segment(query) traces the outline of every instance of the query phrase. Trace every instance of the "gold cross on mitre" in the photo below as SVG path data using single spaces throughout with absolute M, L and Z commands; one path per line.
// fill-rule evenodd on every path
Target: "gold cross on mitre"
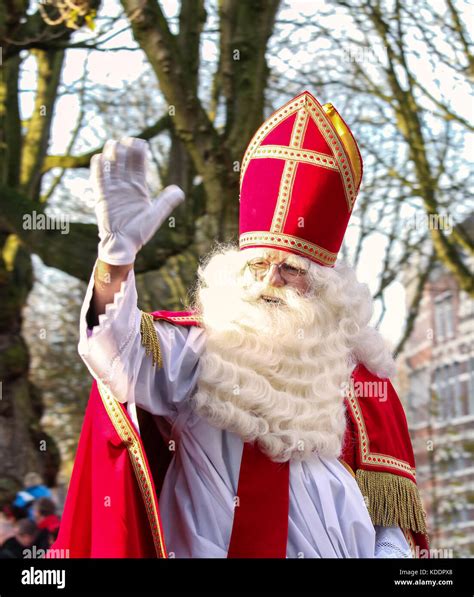
M 277 206 L 271 228 L 271 232 L 280 232 L 287 214 L 297 163 L 304 163 L 340 172 L 349 213 L 353 208 L 361 178 L 362 170 L 360 157 L 352 134 L 331 103 L 322 106 L 308 92 L 304 92 L 274 113 L 257 131 L 246 150 L 242 164 L 240 179 L 241 187 L 250 159 L 273 158 L 285 160 Z M 286 119 L 296 112 L 297 114 L 292 129 L 289 145 L 261 144 L 268 135 Z M 310 118 L 332 152 L 329 154 L 303 148 L 307 126 Z

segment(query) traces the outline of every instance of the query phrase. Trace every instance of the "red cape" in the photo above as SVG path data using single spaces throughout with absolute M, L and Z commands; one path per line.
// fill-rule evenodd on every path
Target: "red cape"
M 149 414 L 138 408 L 140 435 L 136 430 L 124 405 L 117 402 L 103 386 L 99 389 L 94 380 L 86 411 L 58 537 L 52 547 L 51 556 L 86 557 L 138 557 L 167 558 L 158 505 L 159 493 L 171 455 L 156 432 L 156 427 Z M 390 380 L 376 377 L 362 365 L 358 365 L 352 375 L 353 384 L 346 399 L 347 425 L 341 461 L 355 477 L 366 500 L 373 524 L 401 527 L 415 554 L 420 558 L 420 551 L 415 551 L 416 546 L 427 556 L 428 540 L 424 513 L 416 484 L 414 455 L 403 408 Z M 152 314 L 155 319 L 165 319 L 178 325 L 199 325 L 199 320 L 189 312 L 158 311 Z

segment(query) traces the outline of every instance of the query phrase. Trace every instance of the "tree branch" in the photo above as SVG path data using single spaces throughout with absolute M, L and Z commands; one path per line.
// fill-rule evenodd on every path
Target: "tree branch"
M 65 168 L 88 168 L 92 157 L 96 154 L 102 152 L 104 146 L 102 146 L 78 156 L 64 155 L 52 155 L 46 157 L 43 164 L 42 173 L 44 173 L 56 167 Z M 169 130 L 171 126 L 171 120 L 168 114 L 163 116 L 154 124 L 135 135 L 136 137 L 147 140 L 151 139 L 166 130 Z
M 430 256 L 426 266 L 419 277 L 418 276 L 417 285 L 408 312 L 405 328 L 402 336 L 398 343 L 394 352 L 395 357 L 402 351 L 405 344 L 412 332 L 417 318 L 422 300 L 424 289 L 430 273 L 436 261 L 436 254 L 434 250 Z
M 134 37 L 145 53 L 158 79 L 162 91 L 173 113 L 174 130 L 186 146 L 198 174 L 202 176 L 206 192 L 206 207 L 208 228 L 204 235 L 202 247 L 204 251 L 214 239 L 222 239 L 226 234 L 222 221 L 223 203 L 230 192 L 238 194 L 238 178 L 233 170 L 229 151 L 210 120 L 198 97 L 189 86 L 187 79 L 186 65 L 182 57 L 177 38 L 172 34 L 159 4 L 156 0 L 120 0 L 132 25 Z
M 46 265 L 57 268 L 84 281 L 88 281 L 97 253 L 98 236 L 96 224 L 70 223 L 68 216 L 61 219 L 52 218 L 44 214 L 42 207 L 23 194 L 5 185 L 0 185 L 0 201 L 1 225 L 12 233 L 16 234 L 30 252 L 39 255 Z M 173 213 L 175 227 L 162 226 L 156 235 L 140 252 L 135 263 L 135 271 L 139 273 L 158 269 L 165 264 L 168 258 L 191 246 L 192 236 L 186 223 L 184 207 L 182 206 Z
M 27 123 L 26 132 L 24 137 L 22 150 L 20 184 L 25 193 L 32 198 L 37 199 L 39 192 L 42 173 L 41 167 L 48 148 L 51 126 L 64 57 L 64 51 L 40 50 L 32 50 L 37 62 L 38 77 L 37 90 L 33 112 Z

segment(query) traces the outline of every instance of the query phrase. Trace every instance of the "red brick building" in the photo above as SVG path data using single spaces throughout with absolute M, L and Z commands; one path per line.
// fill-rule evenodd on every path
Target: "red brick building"
M 433 548 L 445 551 L 444 557 L 469 557 L 474 555 L 474 302 L 465 292 L 460 290 L 454 276 L 438 265 L 432 272 L 426 284 L 413 331 L 398 359 L 399 373 L 398 386 L 405 407 L 414 446 L 418 481 L 427 513 Z M 406 291 L 410 299 L 410 287 Z

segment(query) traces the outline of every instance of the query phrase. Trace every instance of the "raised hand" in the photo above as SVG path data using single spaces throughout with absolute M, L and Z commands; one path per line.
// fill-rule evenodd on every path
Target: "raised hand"
M 91 161 L 90 179 L 96 199 L 95 209 L 98 223 L 100 240 L 98 254 L 100 260 L 111 265 L 123 265 L 132 264 L 139 250 L 154 234 L 168 216 L 185 198 L 184 192 L 176 185 L 167 186 L 155 200 L 150 199 L 146 183 L 146 157 L 147 143 L 141 139 L 125 137 L 118 141 L 110 140 L 106 142 L 103 153 L 94 155 Z

